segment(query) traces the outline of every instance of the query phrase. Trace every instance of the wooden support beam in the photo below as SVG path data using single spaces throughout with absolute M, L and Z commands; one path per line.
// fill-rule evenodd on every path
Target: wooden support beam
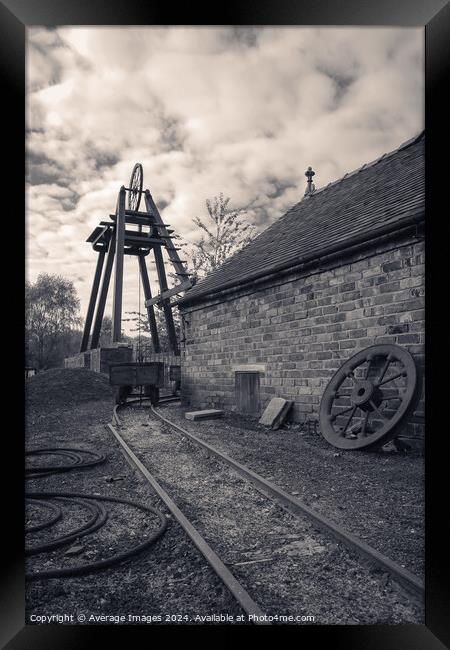
M 125 222 L 126 220 L 126 224 L 130 224 L 144 226 L 150 226 L 150 227 L 154 224 L 154 220 L 149 216 L 130 216 L 126 215 Z M 111 220 L 114 222 L 116 221 L 116 215 L 109 215 Z
M 140 234 L 136 232 L 131 233 L 130 231 L 126 231 L 124 241 L 125 245 L 137 245 L 148 248 L 154 246 L 163 246 L 164 242 L 160 239 L 148 236 L 148 234 L 144 233 Z
M 108 245 L 105 243 L 100 243 L 102 244 L 97 244 L 93 246 L 93 250 L 96 252 L 105 252 L 105 254 L 108 250 Z
M 105 252 L 99 252 L 90 297 L 83 333 L 82 339 L 80 347 L 80 352 L 86 351 L 88 347 L 89 339 L 93 318 L 98 292 L 104 260 Z
M 125 213 L 125 221 L 127 224 L 142 225 L 162 227 L 169 227 L 171 224 L 156 224 L 153 215 L 144 212 L 140 212 L 138 216 L 129 215 L 128 210 Z M 109 217 L 114 223 L 116 220 L 116 214 L 110 214 Z M 105 222 L 100 222 L 103 224 Z
M 143 256 L 139 256 L 139 266 L 143 288 L 147 313 L 151 336 L 153 349 L 155 353 L 160 352 L 160 345 L 154 309 L 153 305 L 147 305 L 147 302 L 151 300 L 152 295 L 145 260 Z
M 160 225 L 159 232 L 160 236 L 168 242 L 167 252 L 170 260 L 176 273 L 188 275 L 184 266 L 178 255 L 177 251 L 173 250 L 175 247 L 170 236 L 173 230 L 167 230 L 166 224 L 164 224 L 160 214 L 148 188 L 145 192 L 145 202 L 147 210 L 150 213 L 154 216 L 155 222 L 159 227 Z M 161 294 L 163 290 L 161 287 Z
M 153 216 L 148 213 L 149 212 L 134 210 L 130 209 L 126 209 L 125 211 L 125 215 L 128 216 L 141 216 L 150 217 Z
M 162 303 L 165 318 L 168 337 L 171 350 L 175 355 L 179 355 L 179 349 L 172 312 L 170 305 L 166 299 Z M 161 294 L 165 292 L 168 288 L 161 248 L 157 247 L 153 248 Z
M 116 212 L 117 216 L 116 225 L 116 242 L 115 265 L 114 291 L 113 298 L 112 332 L 111 343 L 119 342 L 121 337 L 122 298 L 123 290 L 123 276 L 124 254 L 125 232 L 125 200 L 126 196 L 125 187 L 122 186 L 119 193 Z
M 105 306 L 109 287 L 115 252 L 115 229 L 114 227 L 109 243 L 107 260 L 105 266 L 97 309 L 94 324 L 91 342 L 90 349 L 94 349 L 98 347 L 100 334 L 104 313 Z
M 104 226 L 97 236 L 93 239 L 92 244 L 93 246 L 99 242 L 104 236 L 107 230 L 109 229 L 108 226 Z
M 149 255 L 151 249 L 147 249 L 145 250 L 143 249 L 130 247 L 130 248 L 125 247 L 124 252 L 125 255 L 136 256 L 148 256 L 148 253 Z
M 101 222 L 93 231 L 85 241 L 95 245 L 100 241 L 105 242 L 109 241 L 110 231 L 114 224 L 105 224 L 105 222 Z
M 150 299 L 145 301 L 146 307 L 151 306 L 169 298 L 179 293 L 187 290 L 191 288 L 192 284 L 190 280 L 188 280 L 172 288 L 165 291 Z

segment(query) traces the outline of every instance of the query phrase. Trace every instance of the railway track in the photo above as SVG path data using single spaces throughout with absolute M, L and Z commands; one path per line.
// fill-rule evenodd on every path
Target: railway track
M 422 604 L 424 597 L 424 586 L 420 579 L 387 557 L 380 553 L 320 514 L 314 511 L 293 496 L 285 492 L 277 486 L 199 438 L 179 425 L 167 419 L 152 406 L 150 406 L 152 417 L 196 446 L 209 456 L 217 460 L 224 468 L 231 469 L 268 500 L 294 516 L 295 520 L 303 525 L 306 520 L 324 539 L 333 539 L 333 543 L 350 551 L 350 556 L 357 556 L 357 561 L 365 565 L 369 564 L 386 574 L 396 583 L 408 591 L 409 595 Z M 208 543 L 205 538 L 176 504 L 174 499 L 160 483 L 166 482 L 164 476 L 160 479 L 151 472 L 147 463 L 142 461 L 142 445 L 133 448 L 133 443 L 127 440 L 126 426 L 124 436 L 117 428 L 124 424 L 118 414 L 119 406 L 114 409 L 113 422 L 107 426 L 131 462 L 150 484 L 167 506 L 173 515 L 249 617 L 254 622 L 265 624 L 267 619 L 262 608 L 250 594 L 248 590 L 225 565 L 231 562 L 224 562 Z M 176 398 L 167 398 L 160 403 L 175 401 Z M 252 564 L 252 561 L 239 564 Z M 255 562 L 263 562 L 264 558 Z
M 144 464 L 140 460 L 116 429 L 112 423 L 107 425 L 110 430 L 127 455 L 165 504 L 197 548 L 207 561 L 217 575 L 222 581 L 245 612 L 256 624 L 267 624 L 266 618 L 262 610 L 249 594 L 243 585 L 238 581 L 195 527 L 178 507 L 174 501 Z M 112 419 L 120 426 L 121 421 L 117 413 L 119 406 L 115 406 Z M 165 401 L 177 401 L 169 398 Z

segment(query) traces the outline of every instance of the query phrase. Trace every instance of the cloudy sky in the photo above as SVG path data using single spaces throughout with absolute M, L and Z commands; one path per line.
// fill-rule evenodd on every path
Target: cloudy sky
M 144 187 L 150 188 L 164 219 L 188 240 L 194 241 L 199 235 L 190 219 L 205 215 L 205 199 L 223 192 L 235 207 L 247 208 L 248 218 L 260 231 L 303 197 L 306 169 L 311 164 L 316 172 L 315 183 L 318 188 L 392 149 L 423 130 L 423 30 L 406 28 L 252 28 L 78 27 L 53 30 L 34 28 L 28 29 L 27 68 L 27 275 L 32 282 L 40 272 L 57 273 L 72 279 L 78 292 L 84 316 L 97 256 L 85 241 L 93 228 L 115 210 L 118 188 L 128 182 L 135 161 L 144 164 Z M 124 311 L 137 309 L 138 280 L 135 257 L 125 260 Z

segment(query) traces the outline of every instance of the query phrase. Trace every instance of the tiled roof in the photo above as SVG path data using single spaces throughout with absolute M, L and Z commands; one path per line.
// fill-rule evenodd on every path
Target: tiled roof
M 360 168 L 304 198 L 241 250 L 236 253 L 219 268 L 188 291 L 179 304 L 185 304 L 225 289 L 300 263 L 304 260 L 321 257 L 331 246 L 346 247 L 361 239 L 369 239 L 388 227 L 396 230 L 415 218 L 419 220 L 424 217 L 425 203 L 424 145 L 425 141 L 425 131 L 418 136 L 403 144 L 397 149 Z

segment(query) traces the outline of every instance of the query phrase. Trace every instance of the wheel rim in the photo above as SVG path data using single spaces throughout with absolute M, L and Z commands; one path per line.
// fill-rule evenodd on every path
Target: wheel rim
M 407 350 L 395 345 L 387 344 L 371 346 L 359 352 L 346 361 L 333 376 L 325 390 L 320 404 L 320 426 L 322 434 L 329 443 L 336 447 L 346 449 L 359 449 L 379 446 L 393 438 L 414 405 L 413 399 L 416 393 L 417 373 L 413 358 Z
M 141 163 L 136 163 L 133 169 L 130 180 L 128 198 L 128 209 L 133 210 L 138 210 L 140 204 L 143 184 L 143 169 Z

